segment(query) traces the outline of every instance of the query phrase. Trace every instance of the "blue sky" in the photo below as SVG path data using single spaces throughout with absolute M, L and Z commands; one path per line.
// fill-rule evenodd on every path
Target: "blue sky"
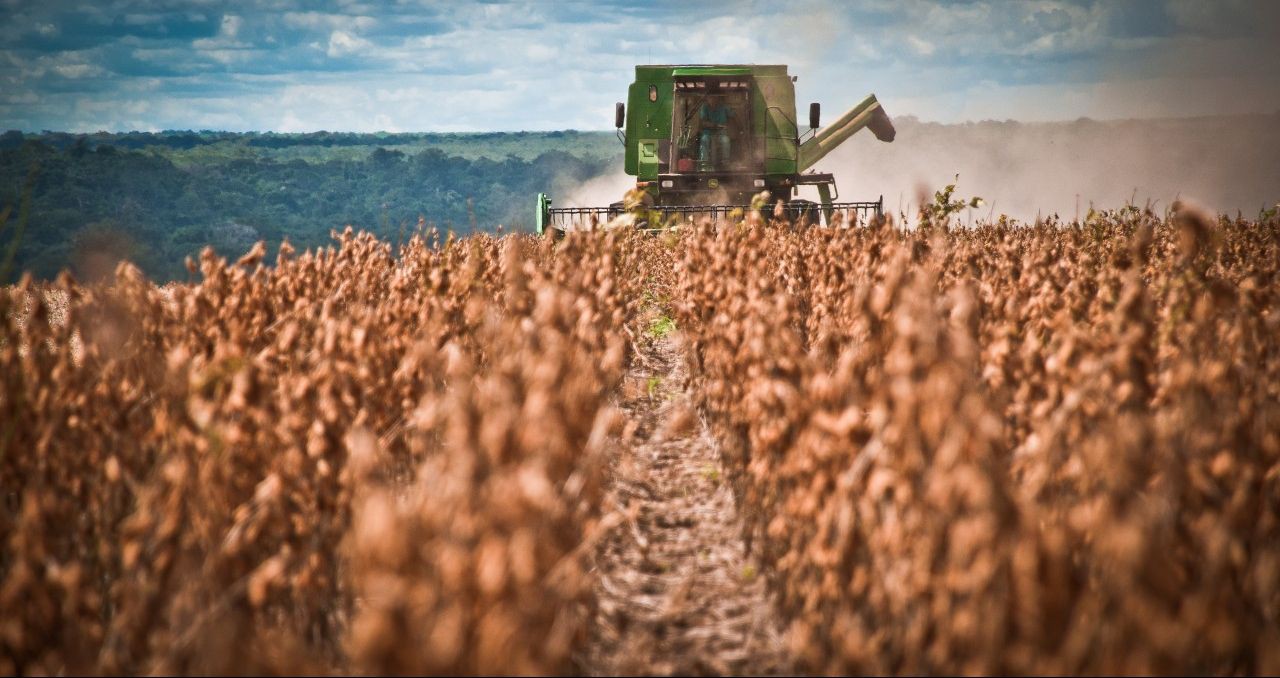
M 988 119 L 1055 120 L 1280 111 L 1280 2 L 1169 0 L 1114 2 L 1062 1 L 940 3 L 911 0 L 853 2 L 557 2 L 394 2 L 263 0 L 259 2 L 0 0 L 0 129 L 96 131 L 194 129 L 305 131 L 468 131 L 534 129 L 607 129 L 637 63 L 785 62 L 798 77 L 799 102 L 821 101 L 830 117 L 874 90 L 891 114 L 948 122 Z

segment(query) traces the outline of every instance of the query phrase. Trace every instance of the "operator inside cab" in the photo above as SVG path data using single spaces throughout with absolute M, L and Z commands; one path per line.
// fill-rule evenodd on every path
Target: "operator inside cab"
M 749 123 L 749 81 L 736 79 L 728 81 L 698 80 L 677 81 L 672 143 L 675 169 L 680 173 L 721 173 L 739 170 L 746 158 L 741 157 L 749 144 L 745 137 Z
M 721 171 L 727 169 L 731 157 L 732 141 L 729 132 L 729 124 L 734 112 L 732 107 L 720 98 L 706 100 L 700 108 L 699 117 L 701 128 L 698 147 L 697 171 Z

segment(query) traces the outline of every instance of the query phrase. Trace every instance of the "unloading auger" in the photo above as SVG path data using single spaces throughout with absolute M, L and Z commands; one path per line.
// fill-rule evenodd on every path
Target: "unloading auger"
M 606 207 L 555 207 L 547 193 L 537 195 L 536 225 L 539 234 L 607 221 L 626 212 L 640 214 L 640 225 L 690 216 L 720 218 L 752 208 L 753 198 L 765 190 L 793 218 L 807 217 L 811 223 L 855 225 L 883 215 L 883 196 L 873 202 L 838 202 L 833 175 L 810 170 L 817 162 L 858 131 L 867 128 L 881 141 L 892 142 L 896 133 L 892 123 L 873 93 L 838 118 L 833 124 L 819 131 L 820 105 L 812 102 L 809 108 L 809 129 L 802 138 L 797 121 L 794 82 L 785 65 L 637 65 L 636 78 L 629 88 L 627 104 L 616 103 L 615 126 L 625 147 L 625 173 L 637 177 L 631 205 L 618 202 Z M 815 186 L 819 197 L 817 202 L 796 196 L 802 186 Z

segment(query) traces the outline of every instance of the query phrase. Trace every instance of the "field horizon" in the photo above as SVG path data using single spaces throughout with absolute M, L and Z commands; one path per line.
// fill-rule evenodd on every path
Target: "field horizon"
M 260 238 L 274 249 L 286 236 L 295 247 L 323 247 L 331 230 L 350 225 L 393 239 L 422 221 L 463 234 L 478 229 L 532 230 L 534 194 L 549 193 L 558 205 L 603 206 L 620 199 L 635 180 L 622 173 L 622 148 L 613 132 L 566 132 L 365 134 L 332 132 L 287 134 L 171 131 L 160 133 L 0 135 L 0 206 L 17 216 L 26 185 L 36 167 L 26 234 L 15 255 L 16 271 L 28 269 L 47 280 L 66 267 L 91 277 L 83 262 L 92 251 L 134 260 L 154 279 L 181 279 L 186 275 L 179 263 L 208 245 L 227 255 L 242 252 Z M 1256 216 L 1276 205 L 1280 172 L 1280 115 L 1234 115 L 1134 120 L 1027 123 L 992 121 L 949 125 L 899 118 L 897 141 L 888 145 L 859 134 L 818 165 L 836 176 L 838 191 L 849 199 L 884 199 L 886 210 L 910 224 L 935 190 L 956 182 L 958 194 L 982 197 L 982 207 L 965 211 L 965 222 L 994 221 L 1001 213 L 1027 223 L 1054 213 L 1067 222 L 1083 219 L 1090 209 L 1114 211 L 1130 204 L 1166 209 L 1177 199 L 1216 213 Z

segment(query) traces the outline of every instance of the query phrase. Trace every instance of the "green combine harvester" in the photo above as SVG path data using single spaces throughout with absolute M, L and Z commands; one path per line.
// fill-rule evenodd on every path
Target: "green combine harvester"
M 629 88 L 627 104 L 616 103 L 615 126 L 625 147 L 625 172 L 636 177 L 639 200 L 602 207 L 553 207 L 549 195 L 538 194 L 536 221 L 538 234 L 560 232 L 604 222 L 627 212 L 638 214 L 637 225 L 652 226 L 686 218 L 722 218 L 737 211 L 751 209 L 753 197 L 768 190 L 771 203 L 781 200 L 791 219 L 809 218 L 810 223 L 854 225 L 883 214 L 883 197 L 873 202 L 838 202 L 833 175 L 810 170 L 817 162 L 862 128 L 870 129 L 877 139 L 890 143 L 895 137 L 893 124 L 873 94 L 866 98 L 819 132 L 820 104 L 809 104 L 809 130 L 802 135 L 797 122 L 794 83 L 785 65 L 637 65 L 636 78 Z M 796 193 L 802 186 L 816 187 L 818 201 L 802 199 Z

